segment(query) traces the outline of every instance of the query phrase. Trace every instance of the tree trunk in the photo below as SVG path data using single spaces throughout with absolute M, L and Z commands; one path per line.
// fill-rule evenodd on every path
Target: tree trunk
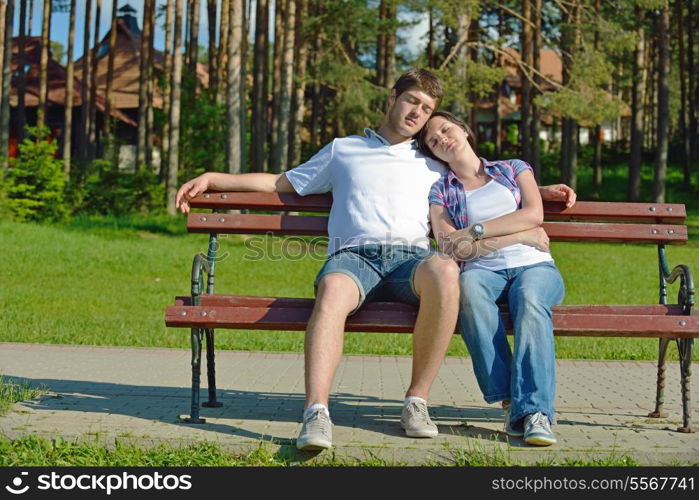
M 180 119 L 182 65 L 182 26 L 184 6 L 184 0 L 176 0 L 173 57 L 172 88 L 172 98 L 170 116 L 170 143 L 168 159 L 168 179 L 166 192 L 167 208 L 168 213 L 172 215 L 176 214 L 175 197 L 177 190 L 179 155 Z
M 561 131 L 562 135 L 560 164 L 561 176 L 561 181 L 574 189 L 577 187 L 577 156 L 578 128 L 577 124 L 572 118 L 564 117 Z M 563 66 L 563 84 L 567 85 L 570 80 L 570 76 L 574 63 L 576 49 L 581 46 L 579 25 L 580 7 L 579 0 L 574 0 L 568 9 L 564 11 L 564 23 L 570 24 L 562 36 Z
M 113 96 L 113 85 L 116 43 L 117 39 L 117 14 L 118 0 L 112 0 L 112 11 L 110 33 L 107 78 L 106 87 L 105 108 L 103 128 L 103 135 L 108 144 L 109 150 L 107 153 L 108 159 L 113 159 L 114 147 L 115 147 L 113 139 L 110 137 L 111 133 Z M 114 161 L 115 168 L 118 167 L 118 161 Z
M 288 166 L 288 131 L 291 118 L 291 101 L 292 97 L 294 60 L 296 1 L 294 0 L 285 0 L 284 39 L 282 67 L 281 78 L 282 76 L 281 87 L 279 113 L 278 119 L 277 144 L 275 144 L 273 164 L 277 167 L 276 173 L 285 172 Z
M 296 3 L 296 22 L 294 30 L 295 36 L 295 43 L 294 56 L 295 68 L 293 72 L 295 76 L 294 81 L 294 91 L 292 95 L 291 111 L 294 116 L 290 121 L 289 134 L 289 145 L 288 166 L 292 167 L 298 165 L 301 159 L 301 145 L 300 130 L 303 122 L 305 111 L 305 104 L 304 100 L 305 94 L 306 84 L 305 80 L 306 76 L 307 55 L 306 40 L 303 31 L 303 19 L 307 16 L 308 0 L 294 0 Z
M 665 203 L 665 185 L 667 170 L 669 115 L 669 82 L 670 36 L 669 7 L 664 7 L 658 15 L 656 29 L 658 49 L 658 86 L 657 131 L 657 149 L 655 165 L 655 172 L 653 186 L 653 200 L 657 203 Z
M 531 162 L 531 128 L 532 124 L 531 111 L 531 90 L 530 72 L 533 65 L 532 42 L 532 15 L 531 0 L 521 0 L 522 15 L 520 39 L 523 67 L 521 70 L 521 110 L 520 132 L 521 158 L 527 162 Z
M 396 32 L 395 24 L 396 14 L 396 5 L 395 0 L 384 0 L 387 2 L 386 9 L 386 20 L 389 24 L 386 28 L 385 50 L 384 54 L 383 75 L 383 85 L 387 88 L 392 88 L 395 78 L 395 66 Z
M 0 39 L 2 42 L 2 48 L 0 48 L 2 63 L 0 66 L 0 73 L 2 73 L 0 91 L 1 96 L 0 103 L 0 177 L 3 170 L 7 168 L 8 161 L 10 110 L 11 73 L 12 37 L 14 18 L 14 1 L 3 2 L 2 6 L 4 11 L 4 15 L 0 17 L 0 24 L 4 30 Z
M 81 84 L 81 104 L 80 121 L 78 142 L 79 148 L 79 158 L 82 164 L 81 167 L 83 171 L 87 168 L 88 152 L 88 144 L 90 97 L 90 80 L 91 66 L 90 61 L 92 53 L 89 49 L 90 45 L 90 41 L 89 37 L 91 24 L 92 0 L 86 0 L 85 20 L 83 38 L 83 54 Z
M 97 133 L 96 112 L 97 108 L 96 103 L 97 87 L 98 85 L 97 80 L 98 66 L 99 60 L 98 56 L 100 39 L 99 34 L 101 15 L 101 8 L 102 0 L 96 0 L 96 17 L 94 34 L 92 64 L 90 91 L 90 104 L 89 111 L 90 115 L 89 122 L 90 125 L 88 133 L 89 139 L 88 155 L 90 160 L 94 159 L 96 155 L 98 138 Z
M 540 135 L 541 118 L 539 107 L 533 102 L 535 97 L 541 93 L 535 87 L 532 91 L 532 98 L 531 111 L 532 115 L 531 126 L 531 162 L 534 172 L 535 177 L 539 182 L 542 176 Z M 542 0 L 534 0 L 532 15 L 532 20 L 534 24 L 533 31 L 532 58 L 535 72 L 533 78 L 534 82 L 540 86 L 542 81 L 538 74 L 541 70 L 541 49 L 542 27 Z
M 27 0 L 21 0 L 20 5 L 20 15 L 19 19 L 20 23 L 18 60 L 18 71 L 17 96 L 18 100 L 17 111 L 17 139 L 20 143 L 24 139 L 26 118 L 26 85 L 25 64 L 26 28 Z
M 603 177 L 602 172 L 602 163 L 601 152 L 602 146 L 601 127 L 598 123 L 594 129 L 593 145 L 594 149 L 593 160 L 593 178 L 594 194 L 598 199 L 599 195 L 598 191 L 601 186 Z M 600 43 L 600 35 L 598 30 L 595 30 L 594 37 L 594 50 L 598 52 Z M 600 0 L 595 0 L 595 14 L 599 19 L 601 6 Z
M 227 64 L 228 62 L 227 79 L 227 125 L 228 131 L 227 172 L 233 174 L 241 172 L 241 119 L 242 101 L 240 75 L 240 69 L 243 55 L 242 50 L 244 15 L 244 0 L 233 0 L 229 2 L 224 2 L 223 6 L 229 8 L 229 37 Z
M 43 0 L 43 11 L 42 24 L 41 47 L 40 72 L 39 103 L 37 111 L 37 125 L 41 127 L 46 125 L 47 102 L 48 92 L 48 67 L 50 44 L 50 23 L 52 7 L 51 0 Z
M 688 72 L 689 130 L 691 158 L 695 159 L 699 157 L 699 143 L 697 107 L 699 100 L 699 85 L 696 84 L 694 56 L 694 11 L 693 0 L 686 0 L 687 4 L 687 19 L 686 23 L 687 41 L 687 67 L 691 69 Z
M 284 51 L 285 29 L 285 21 L 287 4 L 287 0 L 275 0 L 274 45 L 272 76 L 271 117 L 270 121 L 271 127 L 269 131 L 269 144 L 268 149 L 271 153 L 271 157 L 269 163 L 269 168 L 274 173 L 281 173 L 280 160 L 277 149 L 279 142 L 279 118 L 281 103 L 282 71 Z
M 217 80 L 219 83 L 217 94 L 217 103 L 224 104 L 227 93 L 228 80 L 226 75 L 227 69 L 227 60 L 229 37 L 229 28 L 230 2 L 233 0 L 221 0 L 221 11 L 219 31 L 219 43 L 217 59 Z
M 27 24 L 28 28 L 27 36 L 32 36 L 33 20 L 33 12 L 34 4 L 35 0 L 30 0 L 29 3 L 29 7 Z
M 141 34 L 139 76 L 139 97 L 138 120 L 138 137 L 136 161 L 136 169 L 138 170 L 147 163 L 147 148 L 148 108 L 147 103 L 148 99 L 149 59 L 150 24 L 151 12 L 153 8 L 153 0 L 145 0 L 144 6 L 143 25 L 143 30 Z
M 267 59 L 268 7 L 268 0 L 257 0 L 255 39 L 253 69 L 252 114 L 252 157 L 251 172 L 264 172 L 266 163 L 265 148 L 267 136 L 267 89 L 265 85 L 267 69 Z
M 469 52 L 466 44 L 462 44 L 457 53 L 455 64 L 455 70 L 457 81 L 461 89 L 467 89 L 467 68 Z M 462 11 L 458 14 L 457 19 L 458 26 L 456 40 L 462 40 L 467 39 L 471 20 L 469 14 L 462 7 Z M 452 107 L 453 112 L 460 115 L 465 115 L 467 110 L 462 102 L 457 100 Z
M 641 180 L 640 176 L 644 138 L 644 108 L 643 104 L 645 99 L 644 93 L 645 89 L 643 76 L 645 57 L 645 32 L 642 22 L 642 12 L 640 7 L 635 7 L 635 17 L 639 22 L 637 28 L 637 44 L 634 54 L 631 117 L 631 131 L 628 188 L 628 200 L 634 202 L 639 201 L 641 196 Z
M 217 5 L 217 0 L 208 0 L 207 4 L 208 26 L 208 54 L 209 90 L 213 91 L 218 88 L 217 77 L 216 39 Z M 225 7 L 225 2 L 223 2 L 221 9 Z M 214 97 L 214 92 L 212 92 L 210 97 Z
M 188 70 L 190 75 L 194 75 L 196 78 L 196 71 L 198 59 L 198 41 L 200 12 L 200 0 L 190 0 L 191 4 L 191 18 L 189 28 L 189 32 L 190 38 L 189 38 L 188 61 Z M 198 81 L 195 77 L 195 89 Z
M 427 60 L 428 68 L 436 68 L 436 38 L 434 16 L 434 7 L 430 6 L 428 9 L 428 41 L 426 49 L 427 53 Z
M 66 91 L 63 139 L 63 150 L 64 170 L 67 176 L 69 176 L 71 167 L 72 129 L 73 102 L 74 98 L 74 60 L 75 22 L 76 0 L 71 0 L 70 6 L 68 43 L 67 58 Z
M 147 89 L 146 112 L 146 163 L 152 170 L 153 166 L 153 157 L 154 145 L 153 141 L 154 133 L 154 110 L 153 106 L 154 90 L 154 43 L 155 21 L 155 0 L 154 5 L 148 16 L 149 26 L 147 53 L 148 58 L 146 62 L 146 81 Z
M 690 133 L 687 122 L 687 91 L 685 63 L 684 31 L 683 12 L 683 4 L 682 0 L 675 0 L 676 14 L 678 49 L 678 56 L 680 87 L 680 111 L 679 123 L 684 179 L 684 187 L 687 191 L 691 189 L 691 160 Z
M 164 79 L 163 102 L 163 110 L 165 117 L 162 134 L 161 159 L 161 165 L 159 177 L 161 183 L 167 186 L 167 174 L 169 170 L 170 130 L 170 122 L 172 87 L 171 81 L 172 77 L 173 51 L 172 45 L 173 35 L 173 28 L 172 24 L 175 5 L 174 0 L 167 0 L 166 8 L 165 35 L 164 62 Z

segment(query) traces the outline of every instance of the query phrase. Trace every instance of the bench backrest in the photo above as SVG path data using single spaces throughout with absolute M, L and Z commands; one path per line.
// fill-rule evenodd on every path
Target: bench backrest
M 189 213 L 187 227 L 190 232 L 222 234 L 261 234 L 327 236 L 328 213 L 332 202 L 332 194 L 303 196 L 292 193 L 227 192 L 209 192 L 191 199 L 190 204 L 193 208 L 211 209 L 218 213 Z M 683 244 L 687 242 L 687 229 L 684 223 L 686 212 L 683 204 L 600 202 L 582 201 L 567 209 L 563 203 L 544 202 L 545 222 L 544 227 L 552 241 L 587 241 L 666 244 Z M 259 213 L 229 214 L 227 210 L 294 212 L 304 212 L 304 215 Z M 309 211 L 320 215 L 306 215 Z

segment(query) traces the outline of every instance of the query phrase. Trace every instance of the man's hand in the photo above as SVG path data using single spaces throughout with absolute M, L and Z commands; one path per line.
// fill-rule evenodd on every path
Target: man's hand
M 541 251 L 549 252 L 549 238 L 545 231 L 542 227 L 538 227 L 527 230 L 520 233 L 521 237 L 521 243 L 525 245 L 533 247 Z
M 577 196 L 574 190 L 565 184 L 554 184 L 556 185 L 542 186 L 539 189 L 543 201 L 560 201 L 565 202 L 567 208 L 572 207 L 575 203 Z
M 198 195 L 208 190 L 210 186 L 209 176 L 205 173 L 183 184 L 176 194 L 176 208 L 182 211 L 182 213 L 187 213 L 190 211 L 189 200 Z

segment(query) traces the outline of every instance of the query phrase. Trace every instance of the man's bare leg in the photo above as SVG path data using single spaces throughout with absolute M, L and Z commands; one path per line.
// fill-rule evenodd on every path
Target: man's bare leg
M 414 276 L 414 286 L 420 298 L 420 305 L 413 336 L 413 358 L 411 383 L 405 396 L 414 396 L 427 400 L 430 388 L 439 371 L 455 329 L 458 315 L 459 301 L 458 265 L 452 260 L 440 255 L 434 255 L 419 264 Z
M 346 274 L 338 273 L 326 274 L 320 281 L 317 290 L 315 305 L 307 327 L 305 339 L 305 370 L 306 408 L 314 404 L 322 404 L 327 408 L 332 381 L 337 368 L 340 362 L 343 348 L 345 322 L 348 314 L 356 308 L 359 302 L 360 294 L 358 287 L 354 280 Z

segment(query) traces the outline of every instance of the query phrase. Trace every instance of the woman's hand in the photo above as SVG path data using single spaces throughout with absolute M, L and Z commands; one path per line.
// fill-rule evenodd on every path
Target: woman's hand
M 469 254 L 474 241 L 472 236 L 468 232 L 467 230 L 457 230 L 443 236 L 440 241 L 441 251 L 448 255 L 453 257 L 467 255 Z
M 527 230 L 520 233 L 522 244 L 533 247 L 541 251 L 549 252 L 549 247 L 550 241 L 548 236 L 542 227 L 537 227 L 532 229 Z

